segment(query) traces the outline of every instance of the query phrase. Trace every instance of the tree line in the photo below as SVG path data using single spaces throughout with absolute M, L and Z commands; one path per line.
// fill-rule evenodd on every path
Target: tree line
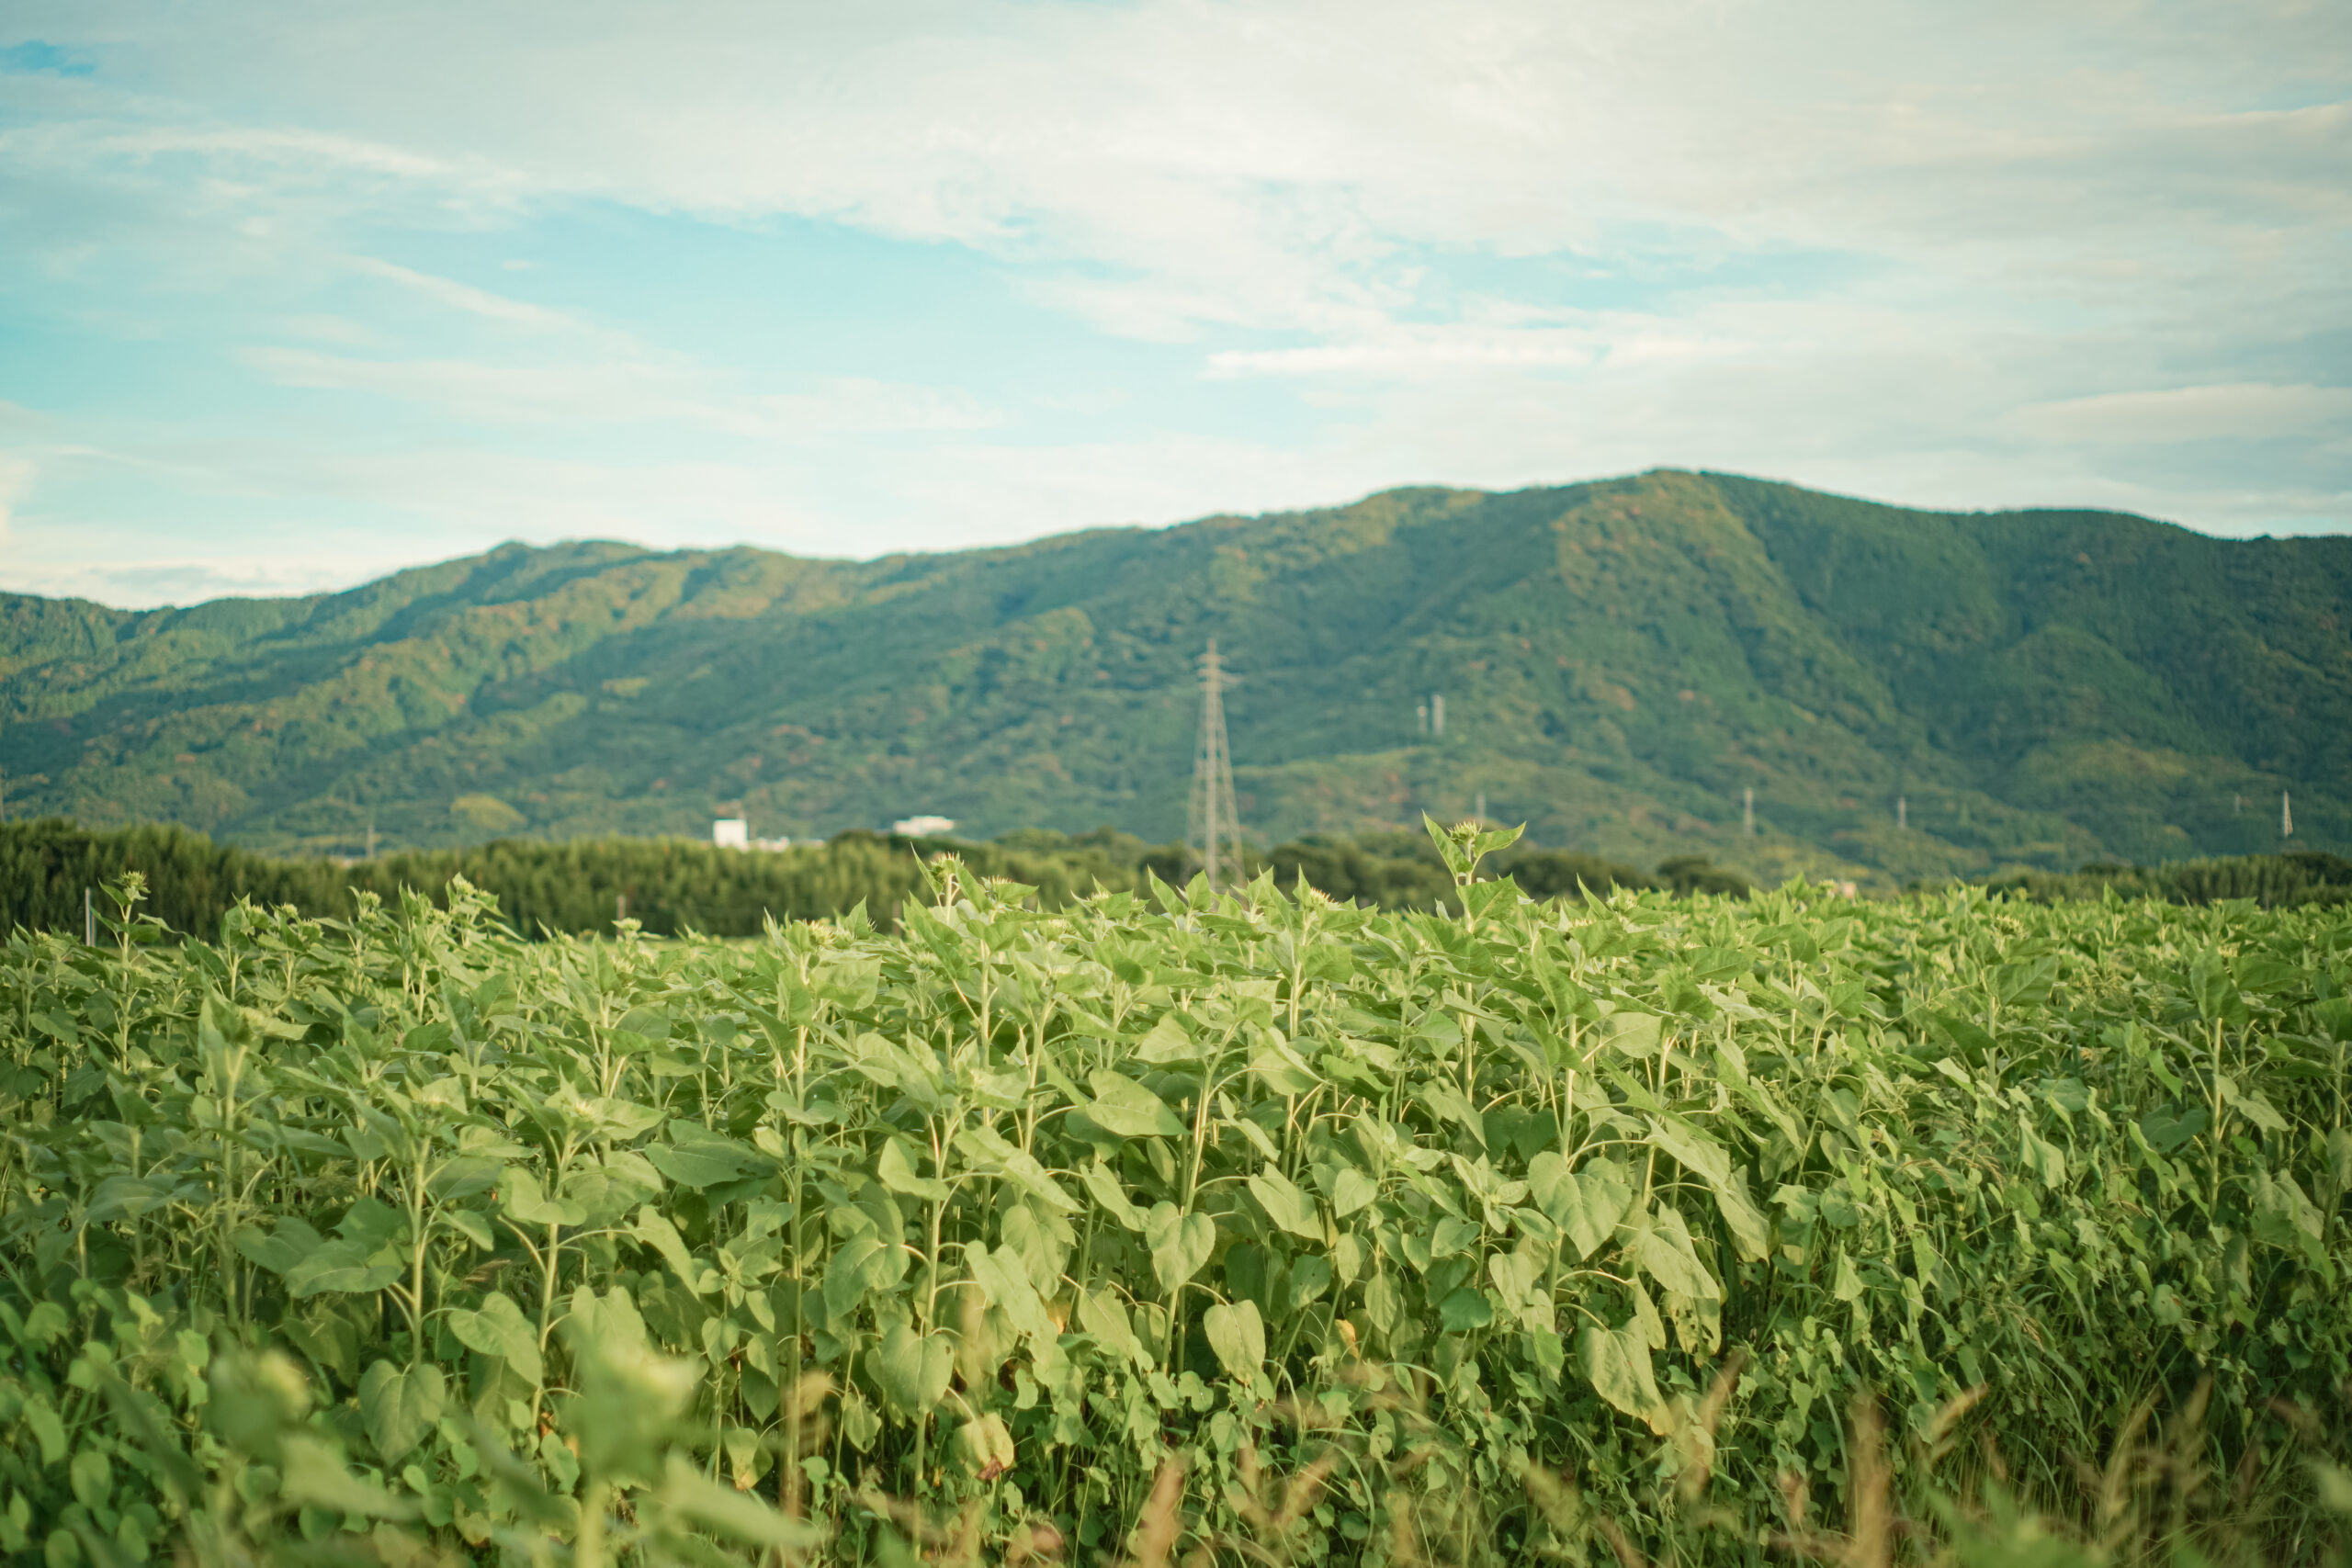
M 284 859 L 254 853 L 170 824 L 96 830 L 57 818 L 0 825 L 0 929 L 78 930 L 85 919 L 85 894 L 135 870 L 146 880 L 146 909 L 174 930 L 212 938 L 224 913 L 243 899 L 265 907 L 291 906 L 312 917 L 349 918 L 363 893 L 389 899 L 413 889 L 442 902 L 453 876 L 492 895 L 504 917 L 522 933 L 606 931 L 626 918 L 650 934 L 756 935 L 766 920 L 841 917 L 861 905 L 877 924 L 891 925 L 903 900 L 927 897 L 923 863 L 945 852 L 958 856 L 970 874 L 1031 886 L 1044 907 L 1057 908 L 1092 888 L 1144 891 L 1152 877 L 1181 885 L 1195 869 L 1183 844 L 1155 845 L 1107 828 L 1078 836 L 1032 829 L 983 843 L 851 831 L 824 843 L 774 851 L 728 851 L 694 840 L 613 836 L 561 841 L 503 840 L 460 849 L 397 851 L 370 860 Z M 1453 893 L 1452 878 L 1425 835 L 1398 831 L 1352 837 L 1309 837 L 1247 855 L 1246 872 L 1270 871 L 1285 888 L 1301 880 L 1333 897 L 1384 908 L 1430 909 Z M 1745 893 L 1746 879 L 1698 859 L 1671 859 L 1653 872 L 1578 852 L 1517 847 L 1489 863 L 1538 898 L 1625 887 Z

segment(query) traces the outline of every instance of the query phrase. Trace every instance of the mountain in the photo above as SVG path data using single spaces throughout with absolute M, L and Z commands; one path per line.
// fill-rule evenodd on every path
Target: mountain
M 1391 491 L 1338 509 L 1084 532 L 1012 547 L 849 563 L 746 549 L 658 553 L 608 542 L 502 547 L 328 595 L 126 613 L 84 602 L 0 595 L 0 755 L 10 813 L 178 821 L 261 850 L 356 852 L 372 823 L 385 843 L 432 846 L 510 835 L 705 833 L 713 815 L 748 813 L 757 834 L 820 835 L 935 811 L 972 834 L 1114 824 L 1156 840 L 1182 835 L 1197 706 L 1193 670 L 1212 636 L 1240 681 L 1226 700 L 1245 825 L 1261 838 L 1360 831 L 1471 810 L 1531 825 L 1531 839 L 1643 862 L 1695 852 L 1769 878 L 1799 869 L 1885 881 L 2277 849 L 2280 791 L 2292 789 L 2298 843 L 2328 849 L 2352 838 L 2352 537 L 2223 541 L 2126 514 L 2057 511 L 1955 514 L 1896 509 L 1728 475 L 1661 471 L 1602 482 L 1501 493 L 1428 488 Z M 1416 707 L 1442 694 L 1444 735 L 1423 733 Z M 1758 833 L 1742 833 L 1742 791 L 1753 789 Z

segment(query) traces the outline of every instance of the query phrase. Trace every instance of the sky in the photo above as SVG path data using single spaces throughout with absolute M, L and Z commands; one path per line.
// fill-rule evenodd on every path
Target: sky
M 744 0 L 302 6 L 251 0 L 11 0 L 0 12 L 0 588 L 134 606 L 334 588 L 516 538 L 617 537 L 662 547 L 741 544 L 850 558 L 1013 541 L 1075 528 L 1340 503 L 1397 483 L 1518 487 L 1671 467 L 1729 469 L 1918 506 L 2103 506 L 2228 535 L 2352 532 L 2352 5 L 2272 3 L 1546 0 L 800 4 Z

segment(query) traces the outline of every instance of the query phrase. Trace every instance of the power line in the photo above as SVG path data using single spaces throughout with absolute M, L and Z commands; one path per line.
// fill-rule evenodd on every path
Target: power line
M 1188 842 L 1213 892 L 1223 892 L 1239 877 L 1242 866 L 1239 832 L 1229 749 L 1222 705 L 1222 690 L 1228 680 L 1212 637 L 1201 664 L 1203 703 L 1188 823 Z

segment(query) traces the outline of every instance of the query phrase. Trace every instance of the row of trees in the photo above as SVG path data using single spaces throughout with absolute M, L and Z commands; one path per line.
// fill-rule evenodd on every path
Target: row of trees
M 1107 829 L 1079 836 L 1031 829 L 982 844 L 849 832 L 823 844 L 772 852 L 723 850 L 691 840 L 612 837 L 554 842 L 509 839 L 465 849 L 397 852 L 369 861 L 288 860 L 253 854 L 171 825 L 92 831 L 62 818 L 0 825 L 0 928 L 74 930 L 84 921 L 85 893 L 135 869 L 147 880 L 147 909 L 175 930 L 209 936 L 240 898 L 334 918 L 351 915 L 357 892 L 393 898 L 405 887 L 439 897 L 456 875 L 494 896 L 503 913 L 521 931 L 591 931 L 629 918 L 654 934 L 755 935 L 765 920 L 841 916 L 862 903 L 876 923 L 892 924 L 902 900 L 926 896 L 922 861 L 953 852 L 974 874 L 1030 885 L 1049 908 L 1092 888 L 1143 890 L 1151 877 L 1180 884 L 1193 871 L 1183 845 L 1156 845 Z M 1425 835 L 1394 831 L 1358 838 L 1314 837 L 1250 855 L 1247 871 L 1271 870 L 1285 887 L 1300 879 L 1335 897 L 1388 908 L 1430 908 L 1452 893 L 1452 880 Z M 1537 897 L 1629 887 L 1745 893 L 1747 881 L 1699 860 L 1671 860 L 1655 874 L 1576 852 L 1518 847 L 1488 863 Z
M 2111 891 L 2122 897 L 2154 897 L 2175 903 L 2198 905 L 2247 899 L 2266 908 L 2352 902 L 2352 860 L 2317 851 L 2293 853 L 2205 858 L 2146 866 L 2095 862 L 2070 874 L 2023 873 L 1993 883 L 1994 889 L 2044 901 L 2072 898 L 2098 898 Z

